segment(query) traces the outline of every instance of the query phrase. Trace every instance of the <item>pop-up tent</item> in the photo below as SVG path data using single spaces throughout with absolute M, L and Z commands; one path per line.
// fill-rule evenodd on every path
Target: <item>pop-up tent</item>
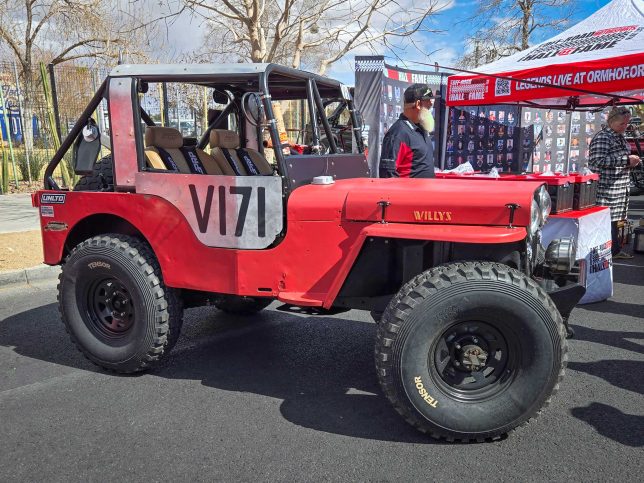
M 476 69 L 477 73 L 463 73 L 448 77 L 447 104 L 451 106 L 467 106 L 493 104 L 517 104 L 556 108 L 572 108 L 613 104 L 632 104 L 644 101 L 644 0 L 614 0 L 588 18 L 549 40 L 523 51 Z

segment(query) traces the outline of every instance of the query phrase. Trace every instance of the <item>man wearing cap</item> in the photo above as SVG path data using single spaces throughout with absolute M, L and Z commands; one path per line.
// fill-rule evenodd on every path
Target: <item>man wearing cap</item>
M 434 160 L 432 138 L 431 134 L 434 129 L 434 122 L 431 112 L 434 97 L 431 89 L 425 84 L 413 84 L 404 91 L 404 109 L 398 120 L 394 123 L 384 136 L 383 140 L 379 170 L 379 176 L 383 178 L 390 177 L 408 177 L 429 178 L 434 177 Z

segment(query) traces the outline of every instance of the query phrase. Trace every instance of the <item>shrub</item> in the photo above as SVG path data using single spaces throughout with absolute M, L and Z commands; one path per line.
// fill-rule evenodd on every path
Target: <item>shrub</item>
M 42 170 L 49 160 L 48 156 L 44 152 L 34 151 L 29 158 L 29 167 L 27 161 L 26 150 L 16 151 L 16 164 L 21 177 L 24 180 L 29 180 L 29 169 L 30 167 L 32 180 L 39 179 Z

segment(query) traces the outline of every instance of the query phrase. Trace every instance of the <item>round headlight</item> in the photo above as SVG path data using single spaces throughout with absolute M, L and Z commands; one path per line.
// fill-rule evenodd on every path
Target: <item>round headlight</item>
M 533 199 L 532 202 L 531 207 L 530 220 L 530 224 L 529 228 L 530 234 L 535 234 L 539 228 L 541 224 L 541 209 L 537 201 Z
M 542 223 L 546 223 L 545 222 L 551 211 L 552 207 L 552 203 L 551 198 L 547 190 L 545 185 L 542 185 L 539 191 L 539 204 L 541 209 L 541 213 Z

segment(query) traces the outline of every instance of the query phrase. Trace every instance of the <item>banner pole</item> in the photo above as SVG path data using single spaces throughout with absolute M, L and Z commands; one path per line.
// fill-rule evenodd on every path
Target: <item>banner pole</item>
M 23 143 L 25 151 L 25 159 L 27 164 L 28 178 L 30 187 L 32 183 L 32 178 L 30 156 L 29 148 L 28 144 L 25 139 L 25 122 L 23 118 L 25 110 L 20 87 L 19 78 L 16 62 L 13 62 L 13 67 L 16 85 L 17 96 L 20 113 L 18 117 L 18 121 L 20 126 L 23 138 Z M 36 175 L 40 175 L 37 172 Z
M 9 117 L 7 113 L 7 107 L 5 103 L 4 94 L 4 89 L 0 85 L 0 102 L 3 108 L 3 113 L 7 134 L 7 138 L 12 164 L 14 174 L 14 178 L 16 189 L 20 188 L 17 176 L 17 172 L 14 153 L 12 140 L 11 137 L 11 130 L 10 121 Z

